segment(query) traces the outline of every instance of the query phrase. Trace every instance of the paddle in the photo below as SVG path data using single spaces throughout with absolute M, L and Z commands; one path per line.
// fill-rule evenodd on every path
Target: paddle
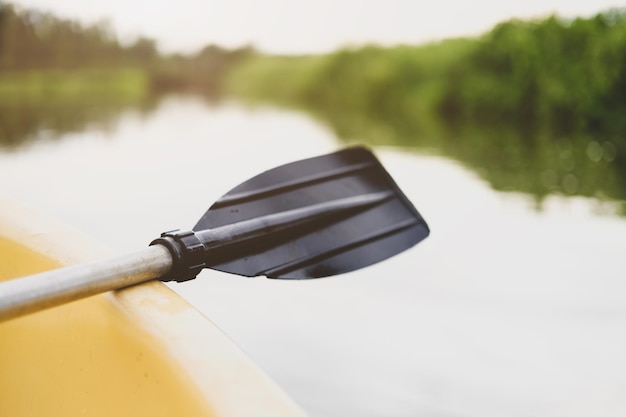
M 411 247 L 428 236 L 429 230 L 425 221 L 372 153 L 360 146 L 330 154 L 287 164 L 265 172 L 237 186 L 213 204 L 189 232 L 172 231 L 164 233 L 142 251 L 105 261 L 75 266 L 0 283 L 0 320 L 8 319 L 109 290 L 117 289 L 160 277 L 162 281 L 185 281 L 195 278 L 204 267 L 249 277 L 265 275 L 270 278 L 289 279 L 304 279 L 325 277 L 359 269 L 390 257 Z

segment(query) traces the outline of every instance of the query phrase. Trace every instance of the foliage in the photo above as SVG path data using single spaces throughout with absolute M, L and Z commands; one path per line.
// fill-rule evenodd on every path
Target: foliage
M 228 91 L 255 99 L 269 99 L 331 112 L 367 113 L 386 118 L 417 117 L 425 120 L 433 115 L 434 107 L 432 103 L 440 99 L 447 81 L 445 71 L 463 59 L 475 46 L 468 40 L 458 39 L 421 47 L 403 46 L 385 49 L 374 46 L 368 46 L 360 49 L 342 50 L 329 55 L 294 57 L 268 56 L 256 56 L 233 69 L 228 79 Z
M 308 109 L 332 126 L 340 137 L 350 140 L 357 138 L 375 143 L 394 144 L 432 149 L 454 156 L 476 169 L 498 189 L 515 189 L 533 193 L 540 198 L 554 192 L 626 199 L 626 46 L 626 10 L 610 10 L 590 18 L 567 20 L 554 16 L 540 20 L 503 22 L 479 38 L 450 40 L 423 46 L 401 46 L 392 48 L 368 47 L 342 50 L 328 55 L 299 57 L 256 56 L 236 67 L 229 77 L 229 89 L 246 98 L 267 100 Z
M 60 19 L 50 14 L 28 9 L 19 9 L 9 4 L 0 4 L 0 71 L 17 71 L 50 69 L 69 70 L 80 68 L 109 68 L 123 66 L 140 66 L 157 58 L 155 42 L 141 37 L 132 45 L 123 47 L 113 35 L 106 22 L 102 22 L 89 26 L 84 26 L 74 21 Z
M 121 68 L 116 70 L 88 69 L 69 71 L 50 70 L 44 71 L 6 72 L 0 72 L 0 102 L 35 100 L 47 100 L 71 97 L 92 97 L 96 101 L 111 97 L 125 97 L 139 100 L 145 95 L 147 81 L 146 75 L 143 71 L 136 69 L 127 69 Z
M 61 133 L 96 125 L 104 128 L 115 120 L 122 109 L 131 107 L 143 111 L 152 107 L 158 94 L 175 91 L 190 91 L 209 95 L 219 93 L 223 76 L 234 63 L 253 52 L 249 47 L 231 51 L 214 46 L 207 46 L 195 54 L 165 56 L 159 53 L 154 40 L 142 37 L 127 45 L 122 44 L 113 34 L 106 22 L 89 25 L 82 25 L 74 21 L 59 18 L 50 14 L 6 4 L 0 1 L 0 147 L 17 148 L 32 139 L 53 139 Z
M 498 25 L 489 33 L 477 41 L 477 48 L 461 69 L 453 72 L 453 82 L 449 84 L 441 110 L 452 120 L 514 123 L 527 128 L 547 128 L 559 131 L 575 131 L 580 129 L 611 130 L 616 127 L 622 132 L 626 124 L 613 125 L 626 108 L 626 98 L 623 93 L 626 86 L 626 14 L 615 10 L 587 19 L 563 20 L 553 17 L 540 21 L 511 21 Z
M 218 92 L 223 75 L 236 61 L 253 52 L 249 47 L 231 51 L 211 45 L 194 54 L 187 56 L 178 55 L 164 56 L 159 53 L 155 41 L 142 36 L 129 45 L 121 44 L 105 21 L 87 26 L 35 10 L 19 8 L 9 4 L 0 3 L 0 74 L 10 74 L 0 78 L 0 93 L 25 87 L 26 92 L 41 89 L 41 79 L 59 82 L 57 87 L 49 87 L 60 91 L 75 92 L 90 91 L 83 85 L 79 88 L 74 88 L 84 80 L 95 79 L 104 87 L 111 87 L 115 90 L 143 90 L 144 94 L 183 89 L 211 93 Z M 6 81 L 17 77 L 19 83 L 9 87 Z M 130 76 L 134 71 L 136 86 L 129 86 Z M 25 80 L 32 80 L 35 85 L 29 85 Z M 17 73 L 30 75 L 16 77 Z M 115 87 L 115 80 L 121 83 Z

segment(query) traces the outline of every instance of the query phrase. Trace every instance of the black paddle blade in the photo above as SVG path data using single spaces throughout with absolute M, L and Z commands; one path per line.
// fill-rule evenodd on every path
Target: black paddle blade
M 372 153 L 358 146 L 327 155 L 290 163 L 267 171 L 241 184 L 219 199 L 204 215 L 192 229 L 200 234 L 217 234 L 205 239 L 217 242 L 211 247 L 208 268 L 245 276 L 261 276 L 285 279 L 303 279 L 324 277 L 355 270 L 379 262 L 411 247 L 428 236 L 429 230 L 425 221 Z

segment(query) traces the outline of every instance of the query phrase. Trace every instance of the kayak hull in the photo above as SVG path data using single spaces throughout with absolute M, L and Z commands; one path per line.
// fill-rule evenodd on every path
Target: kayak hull
M 0 323 L 0 415 L 23 416 L 42 415 L 89 416 L 230 416 L 304 416 L 302 410 L 227 337 L 212 323 L 161 282 L 155 281 L 93 297 Z M 0 198 L 0 250 L 3 260 L 0 267 L 0 281 L 105 257 L 109 252 L 88 238 L 56 221 L 5 198 Z

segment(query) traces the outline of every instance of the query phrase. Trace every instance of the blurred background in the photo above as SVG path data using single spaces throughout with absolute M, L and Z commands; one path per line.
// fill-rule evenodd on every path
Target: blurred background
M 121 253 L 142 247 L 164 230 L 190 228 L 214 200 L 242 181 L 276 165 L 329 152 L 354 143 L 371 147 L 431 226 L 432 235 L 414 249 L 375 266 L 339 277 L 302 282 L 250 280 L 205 270 L 196 281 L 170 286 L 204 313 L 238 344 L 313 417 L 382 416 L 622 416 L 626 414 L 626 201 L 626 6 L 621 1 L 438 1 L 319 1 L 308 3 L 283 0 L 215 2 L 26 0 L 0 3 L 0 192 L 48 213 L 89 234 Z

